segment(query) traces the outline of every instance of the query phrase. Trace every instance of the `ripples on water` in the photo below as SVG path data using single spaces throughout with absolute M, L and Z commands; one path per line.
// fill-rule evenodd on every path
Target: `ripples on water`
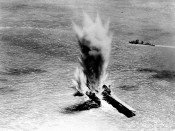
M 131 1 L 116 0 L 106 1 L 108 0 L 95 1 L 71 0 L 67 1 L 63 0 L 27 1 L 22 1 L 9 0 L 11 1 L 0 0 L 0 40 L 0 60 L 1 64 L 0 69 L 0 126 L 13 129 L 32 130 L 36 129 L 43 130 L 54 130 L 58 129 L 67 130 L 79 130 L 80 128 L 84 130 L 135 130 L 133 131 L 144 129 L 167 130 L 173 127 L 175 119 L 173 115 L 174 113 L 174 80 L 175 54 L 174 49 L 168 48 L 163 48 L 163 46 L 174 46 L 174 7 L 175 5 L 173 1 L 164 1 L 160 2 L 152 0 L 147 1 L 129 0 Z M 101 108 L 69 114 L 62 113 L 64 109 L 78 102 L 82 102 L 82 98 L 76 98 L 71 95 L 75 92 L 71 88 L 71 80 L 73 77 L 73 72 L 77 64 L 77 56 L 79 52 L 75 37 L 71 27 L 71 21 L 81 22 L 82 17 L 82 10 L 86 11 L 93 17 L 98 11 L 103 19 L 111 18 L 111 30 L 114 32 L 112 56 L 109 68 L 110 78 L 114 81 L 113 86 L 113 93 L 121 99 L 136 109 L 138 113 L 136 117 L 131 119 L 121 116 L 118 112 L 108 105 L 106 105 Z M 162 47 L 157 48 L 145 46 L 136 46 L 128 45 L 128 41 L 138 39 L 151 42 L 156 45 L 161 45 Z

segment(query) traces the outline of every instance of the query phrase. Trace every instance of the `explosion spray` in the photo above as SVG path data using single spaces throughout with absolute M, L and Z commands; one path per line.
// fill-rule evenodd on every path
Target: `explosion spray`
M 81 67 L 76 69 L 75 74 L 75 80 L 76 86 L 78 91 L 84 94 L 85 94 L 85 92 L 90 90 L 91 91 L 95 93 L 101 92 L 102 86 L 106 80 L 108 75 L 106 72 L 106 69 L 108 65 L 111 50 L 111 46 L 112 36 L 109 32 L 109 21 L 105 24 L 103 25 L 99 16 L 98 14 L 94 23 L 91 19 L 85 12 L 84 14 L 83 29 L 78 26 L 74 24 L 73 25 L 74 30 L 75 30 L 78 41 L 80 47 L 81 53 L 79 60 Z
M 101 100 L 105 100 L 120 112 L 124 114 L 129 117 L 136 115 L 133 113 L 134 109 L 133 109 L 117 98 L 117 102 L 112 96 L 111 98 L 111 92 L 110 88 L 111 84 L 109 80 L 108 81 L 107 67 L 109 62 L 111 50 L 112 35 L 113 34 L 109 32 L 109 25 L 110 21 L 108 20 L 104 25 L 102 22 L 98 14 L 97 15 L 95 21 L 93 21 L 85 12 L 84 15 L 83 27 L 82 28 L 73 23 L 73 28 L 76 34 L 78 41 L 81 53 L 81 55 L 79 58 L 80 67 L 77 68 L 75 72 L 75 80 L 72 81 L 75 85 L 77 92 L 75 95 L 83 96 L 87 96 L 90 100 L 94 101 L 98 106 L 101 106 Z

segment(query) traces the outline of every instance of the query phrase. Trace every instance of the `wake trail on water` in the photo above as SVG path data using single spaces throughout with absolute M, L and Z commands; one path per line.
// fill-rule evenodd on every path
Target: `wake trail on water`
M 157 47 L 170 48 L 175 48 L 175 46 L 165 45 L 154 45 Z

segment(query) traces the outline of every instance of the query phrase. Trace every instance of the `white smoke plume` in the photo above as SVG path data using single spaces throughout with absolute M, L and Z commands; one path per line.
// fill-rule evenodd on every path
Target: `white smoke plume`
M 76 88 L 80 93 L 85 94 L 85 92 L 90 90 L 91 91 L 97 93 L 101 91 L 102 87 L 102 86 L 107 80 L 108 75 L 106 71 L 109 61 L 111 49 L 112 35 L 109 31 L 109 25 L 110 21 L 109 20 L 104 24 L 103 24 L 101 19 L 97 13 L 97 15 L 95 21 L 94 21 L 85 13 L 83 13 L 84 18 L 83 21 L 83 27 L 81 27 L 73 23 L 73 28 L 76 34 L 78 41 L 80 47 L 81 55 L 79 59 L 80 65 L 81 67 L 77 68 L 75 72 L 75 80 L 73 81 L 76 86 Z

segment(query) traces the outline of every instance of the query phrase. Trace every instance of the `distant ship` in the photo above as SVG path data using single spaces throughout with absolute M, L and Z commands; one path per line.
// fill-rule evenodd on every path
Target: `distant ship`
M 131 44 L 137 44 L 144 45 L 155 46 L 155 45 L 148 42 L 144 43 L 146 42 L 141 41 L 141 42 L 137 39 L 138 40 L 130 41 L 128 42 Z

